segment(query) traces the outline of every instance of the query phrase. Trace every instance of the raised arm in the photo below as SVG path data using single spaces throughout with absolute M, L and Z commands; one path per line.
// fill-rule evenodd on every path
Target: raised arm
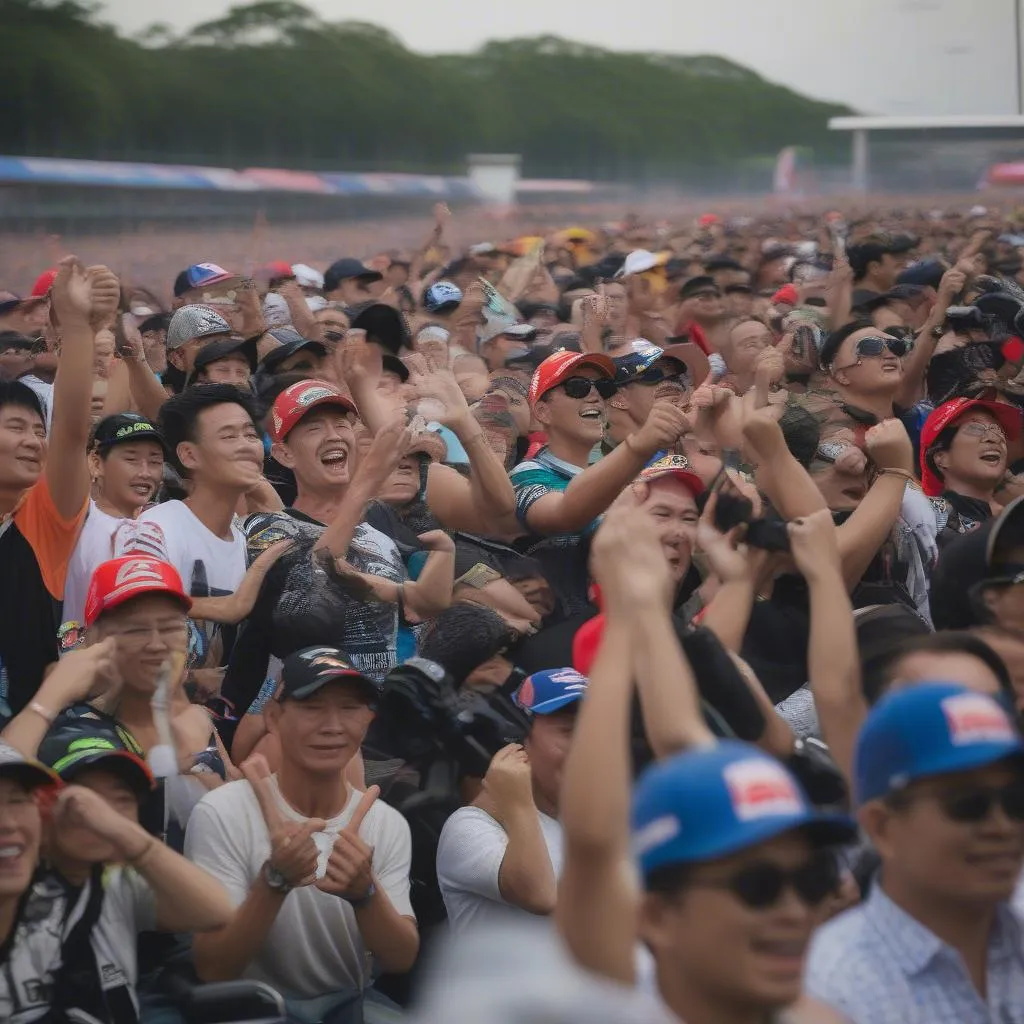
M 67 257 L 62 263 L 51 290 L 51 309 L 61 339 L 61 353 L 54 382 L 52 419 L 45 471 L 47 483 L 55 508 L 65 521 L 74 520 L 81 512 L 89 496 L 90 480 L 86 456 L 91 420 L 92 374 L 95 324 L 106 322 L 117 308 L 120 292 L 117 278 L 107 268 L 99 266 L 86 269 L 76 257 Z
M 686 415 L 669 401 L 659 400 L 654 405 L 645 424 L 607 455 L 575 477 L 564 492 L 550 492 L 537 499 L 525 513 L 526 524 L 533 532 L 544 535 L 557 535 L 580 532 L 607 510 L 623 490 L 658 451 L 672 448 L 687 427 Z
M 856 736 L 868 711 L 860 685 L 860 669 L 852 607 L 843 576 L 836 531 L 829 512 L 823 511 L 788 524 L 792 553 L 797 566 L 807 581 L 810 594 L 810 637 L 808 651 L 808 667 L 810 683 L 824 738 L 847 782 L 852 783 L 852 762 Z

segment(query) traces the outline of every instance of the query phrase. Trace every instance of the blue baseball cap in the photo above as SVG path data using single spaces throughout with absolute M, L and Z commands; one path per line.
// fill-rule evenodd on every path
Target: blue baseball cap
M 463 293 L 456 285 L 449 281 L 442 280 L 435 283 L 428 288 L 424 294 L 423 299 L 424 308 L 430 313 L 446 312 L 452 310 L 462 302 Z
M 571 667 L 538 671 L 525 679 L 516 692 L 516 702 L 525 710 L 534 715 L 549 715 L 580 700 L 584 697 L 588 684 L 588 679 Z
M 690 750 L 652 766 L 641 775 L 633 794 L 633 851 L 644 877 L 660 867 L 713 860 L 756 845 L 796 828 L 804 829 L 814 843 L 824 846 L 842 845 L 857 839 L 855 823 L 846 815 L 818 812 L 792 773 L 779 761 L 750 744 L 726 739 L 712 747 Z
M 952 683 L 932 682 L 917 685 L 889 694 L 872 709 L 859 733 L 854 758 L 855 799 L 861 804 L 902 788 L 913 780 L 951 772 L 964 772 L 989 765 L 1005 758 L 1024 754 L 1024 741 L 1009 714 L 996 699 Z
M 630 351 L 625 355 L 613 359 L 616 370 L 615 378 L 616 382 L 622 384 L 629 383 L 642 375 L 654 366 L 664 354 L 663 349 L 644 339 L 637 339 L 632 342 Z

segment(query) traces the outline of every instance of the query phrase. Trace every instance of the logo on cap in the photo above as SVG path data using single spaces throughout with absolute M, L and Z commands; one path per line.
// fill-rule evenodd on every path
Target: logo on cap
M 325 398 L 333 398 L 338 397 L 338 393 L 332 389 L 321 386 L 314 386 L 305 390 L 296 396 L 295 402 L 298 406 L 303 407 L 310 405 Z
M 157 564 L 149 560 L 135 560 L 127 563 L 120 567 L 115 577 L 114 588 L 141 583 L 163 583 L 163 575 Z
M 804 810 L 804 805 L 793 781 L 782 767 L 760 758 L 755 758 L 736 762 L 725 767 L 723 774 L 736 818 L 741 821 L 751 821 L 767 817 L 801 814 Z
M 139 421 L 133 423 L 124 425 L 117 430 L 114 436 L 115 440 L 119 440 L 138 432 L 156 432 L 152 424 L 146 421 Z
M 950 739 L 953 744 L 959 746 L 975 743 L 995 742 L 1001 743 L 1014 741 L 1015 735 L 1008 716 L 992 699 L 981 694 L 966 693 L 950 696 L 941 701 L 942 710 L 946 718 Z

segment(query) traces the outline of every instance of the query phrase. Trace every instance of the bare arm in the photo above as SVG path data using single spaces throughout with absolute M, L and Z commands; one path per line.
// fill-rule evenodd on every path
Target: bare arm
M 292 325 L 303 338 L 322 340 L 321 325 L 315 318 L 307 303 L 301 288 L 295 280 L 289 280 L 281 284 L 277 289 L 278 294 L 285 300 L 291 317 Z
M 758 458 L 756 478 L 759 489 L 765 494 L 782 517 L 788 520 L 808 515 L 827 507 L 824 498 L 811 477 L 789 450 L 781 428 L 770 408 L 748 412 L 743 427 L 743 435 L 749 446 L 753 448 Z
M 841 568 L 835 528 L 828 512 L 819 512 L 789 525 L 793 555 L 809 586 L 811 611 L 808 665 L 810 682 L 823 733 L 837 764 L 848 782 L 852 781 L 853 753 L 857 735 L 868 711 L 861 689 L 859 663 L 852 607 Z
M 63 261 L 51 292 L 52 310 L 57 319 L 61 340 L 61 354 L 54 383 L 52 422 L 45 471 L 47 483 L 55 508 L 64 520 L 72 520 L 80 514 L 89 496 L 90 481 L 86 453 L 90 429 L 94 331 L 92 322 L 105 318 L 116 306 L 119 295 L 117 278 L 104 267 L 93 267 L 86 271 L 77 259 L 70 257 Z

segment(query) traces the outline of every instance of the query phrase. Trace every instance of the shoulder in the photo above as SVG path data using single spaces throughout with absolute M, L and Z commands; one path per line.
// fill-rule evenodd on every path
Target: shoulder
M 474 806 L 466 806 L 458 809 L 448 818 L 443 827 L 440 842 L 446 844 L 458 843 L 464 841 L 478 841 L 489 836 L 507 841 L 507 836 L 500 823 L 484 810 Z
M 876 945 L 872 943 L 868 934 L 867 922 L 862 904 L 842 913 L 817 930 L 812 940 L 807 961 L 808 979 L 820 982 L 848 976 L 847 968 L 851 969 L 866 956 L 870 956 Z
M 250 819 L 255 815 L 261 817 L 258 804 L 248 780 L 242 779 L 227 783 L 208 792 L 197 804 L 190 819 L 189 830 L 196 824 L 204 823 L 212 829 L 219 823 L 233 824 Z

